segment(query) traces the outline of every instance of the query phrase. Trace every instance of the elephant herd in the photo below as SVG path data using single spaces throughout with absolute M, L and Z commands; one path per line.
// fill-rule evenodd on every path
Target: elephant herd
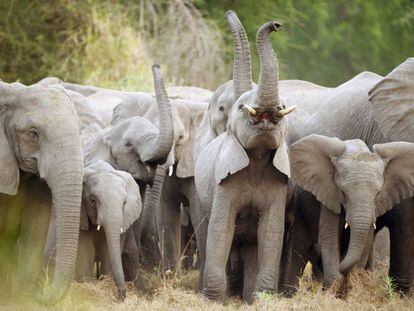
M 32 85 L 0 82 L 0 274 L 3 282 L 35 293 L 41 301 L 53 302 L 63 296 L 73 279 L 86 282 L 103 274 L 113 275 L 121 301 L 126 297 L 126 282 L 134 282 L 137 291 L 146 291 L 140 272 L 157 270 L 163 273 L 179 268 L 183 260 L 200 270 L 199 291 L 211 299 L 223 301 L 229 296 L 238 296 L 251 304 L 259 292 L 280 292 L 288 296 L 295 294 L 301 274 L 308 262 L 321 271 L 325 289 L 342 279 L 354 267 L 373 268 L 375 234 L 386 226 L 390 233 L 390 277 L 399 291 L 409 293 L 414 275 L 414 58 L 409 58 L 384 77 L 370 72 L 364 72 L 337 87 L 329 88 L 298 80 L 279 80 L 279 65 L 270 40 L 271 34 L 280 30 L 281 24 L 275 21 L 264 23 L 256 34 L 256 46 L 260 62 L 259 83 L 253 83 L 249 42 L 245 31 L 235 12 L 227 11 L 226 16 L 234 41 L 233 79 L 223 84 L 214 92 L 194 87 L 165 87 L 159 66 L 153 65 L 154 93 L 120 91 L 64 82 L 57 78 L 48 77 Z M 51 280 L 47 287 L 38 288 L 39 281 L 46 277 Z

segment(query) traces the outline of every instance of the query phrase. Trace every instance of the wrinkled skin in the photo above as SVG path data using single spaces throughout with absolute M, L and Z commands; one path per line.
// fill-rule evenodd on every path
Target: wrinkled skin
M 102 273 L 106 270 L 112 271 L 118 290 L 119 298 L 123 301 L 126 292 L 124 274 L 121 257 L 121 251 L 124 247 L 126 234 L 133 229 L 131 226 L 138 218 L 141 212 L 142 205 L 138 186 L 130 174 L 113 169 L 110 165 L 104 162 L 98 162 L 85 168 L 83 196 L 83 203 L 81 217 L 81 230 L 86 231 L 81 233 L 83 239 L 93 238 L 94 242 L 96 256 L 101 263 Z M 85 262 L 81 262 L 89 252 L 84 255 L 81 251 L 78 257 L 78 273 L 85 269 L 83 265 Z M 95 256 L 90 256 L 87 262 L 87 267 L 93 267 Z M 81 244 L 86 242 L 81 239 L 80 250 L 88 249 Z M 90 276 L 93 270 L 88 270 L 89 273 L 83 276 Z M 97 226 L 103 229 L 97 233 Z M 77 277 L 81 279 L 82 275 L 78 274 Z M 137 275 L 133 278 L 137 280 Z M 135 267 L 138 268 L 138 262 Z
M 230 253 L 243 260 L 242 291 L 243 298 L 249 302 L 254 300 L 253 292 L 268 291 L 272 292 L 277 290 L 280 257 L 282 249 L 287 181 L 289 174 L 289 162 L 286 143 L 287 119 L 281 114 L 284 109 L 278 95 L 278 71 L 277 62 L 269 40 L 269 33 L 279 27 L 279 23 L 269 22 L 260 29 L 257 36 L 257 43 L 261 64 L 261 70 L 258 87 L 251 90 L 246 89 L 233 106 L 227 124 L 227 131 L 218 136 L 203 149 L 196 162 L 195 181 L 202 207 L 209 216 L 203 290 L 205 296 L 212 299 L 223 300 L 226 296 L 226 266 Z M 253 116 L 245 106 L 251 107 L 256 112 Z
M 287 255 L 286 279 L 297 278 L 310 256 L 316 240 L 321 252 L 325 287 L 331 286 L 336 279 L 351 270 L 354 266 L 365 267 L 372 248 L 375 220 L 408 196 L 395 192 L 395 187 L 414 191 L 414 186 L 402 171 L 414 172 L 414 162 L 410 160 L 409 154 L 414 151 L 414 144 L 400 142 L 374 145 L 372 153 L 362 140 L 343 141 L 318 135 L 310 135 L 298 141 L 289 147 L 289 152 L 292 169 L 292 180 L 314 195 L 310 196 L 304 192 L 294 198 L 297 218 L 294 222 L 295 229 L 291 230 L 286 245 Z M 343 241 L 342 235 L 345 222 L 349 225 L 350 236 Z M 287 281 L 284 285 L 286 291 L 291 293 L 298 286 Z M 299 265 L 298 253 L 304 255 Z M 346 250 L 341 255 L 340 250 Z
M 412 94 L 414 87 L 412 81 L 412 76 L 414 68 L 412 59 L 409 59 L 384 78 L 373 73 L 365 72 L 338 87 L 332 95 L 324 99 L 318 110 L 311 116 L 310 121 L 306 126 L 309 134 L 315 133 L 332 137 L 338 137 L 344 140 L 357 138 L 363 140 L 371 149 L 374 144 L 386 143 L 391 139 L 413 141 L 407 136 L 411 135 L 410 127 L 412 124 L 409 116 L 412 111 Z M 377 218 L 376 225 L 378 232 L 385 225 L 390 231 L 390 267 L 389 276 L 393 279 L 397 289 L 407 293 L 410 289 L 413 273 L 412 269 L 414 261 L 414 244 L 410 237 L 414 231 L 414 221 L 413 198 L 408 198 L 397 205 L 391 210 L 383 213 Z M 383 133 L 378 126 L 382 127 Z M 400 137 L 395 136 L 400 133 Z M 292 280 L 284 283 L 290 283 Z
M 83 172 L 79 125 L 79 120 L 70 97 L 62 91 L 55 88 L 36 85 L 30 87 L 0 83 L 0 169 L 2 173 L 0 180 L 0 213 L 7 215 L 8 220 L 2 225 L 5 229 L 0 228 L 1 254 L 10 254 L 19 237 L 17 268 L 16 278 L 28 285 L 35 285 L 42 272 L 42 255 L 47 233 L 52 202 L 57 216 L 56 247 L 58 261 L 51 289 L 38 298 L 50 303 L 61 297 L 73 278 L 76 259 Z

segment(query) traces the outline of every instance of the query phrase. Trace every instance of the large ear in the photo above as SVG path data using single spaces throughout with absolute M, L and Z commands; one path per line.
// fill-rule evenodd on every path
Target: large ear
M 285 141 L 283 141 L 278 148 L 273 159 L 273 164 L 278 170 L 284 174 L 289 178 L 290 178 L 291 174 L 290 167 L 290 163 L 289 158 L 288 149 L 287 145 Z
M 126 187 L 127 197 L 125 205 L 123 211 L 123 228 L 124 232 L 138 219 L 141 213 L 142 209 L 142 204 L 140 195 L 139 188 L 132 176 L 128 173 L 119 171 L 122 175 L 126 183 Z
M 80 230 L 87 231 L 89 230 L 89 218 L 85 207 L 83 203 L 84 202 L 81 202 L 81 206 L 80 223 Z
M 397 67 L 369 91 L 369 99 L 373 107 L 374 117 L 380 127 L 381 131 L 395 141 L 407 141 L 414 142 L 414 58 L 410 58 Z
M 11 114 L 13 110 L 16 99 L 15 89 L 6 83 L 0 82 L 0 193 L 11 195 L 16 195 L 17 193 L 19 182 L 19 167 L 12 148 L 6 134 L 6 120 Z
M 384 159 L 386 164 L 384 172 L 384 183 L 376 198 L 377 212 L 377 217 L 382 215 L 404 199 L 414 196 L 414 144 L 406 142 L 393 142 L 391 143 L 374 145 L 373 150 Z
M 239 171 L 248 166 L 249 160 L 247 153 L 236 138 L 231 132 L 227 132 L 223 141 L 221 147 L 216 163 L 215 172 L 215 179 L 218 184 L 223 180 L 229 176 Z
M 188 106 L 190 113 L 190 121 L 189 128 L 188 139 L 184 147 L 181 149 L 182 153 L 177 164 L 176 172 L 176 176 L 182 178 L 190 177 L 194 176 L 194 165 L 193 152 L 195 139 L 197 135 L 198 130 L 202 121 L 204 113 L 207 107 L 207 103 L 193 103 Z
M 335 213 L 340 214 L 341 210 L 342 195 L 340 190 L 337 187 L 334 181 L 334 174 L 335 170 L 333 160 L 341 156 L 344 152 L 346 147 L 344 142 L 336 138 L 331 138 L 319 135 L 310 135 L 296 142 L 289 147 L 289 151 L 292 179 L 304 189 L 310 192 L 323 204 Z

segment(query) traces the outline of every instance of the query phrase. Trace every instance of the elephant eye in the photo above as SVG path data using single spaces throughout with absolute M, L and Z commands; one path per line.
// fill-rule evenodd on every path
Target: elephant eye
M 128 142 L 124 145 L 128 148 L 131 148 L 132 146 L 131 142 Z
M 223 106 L 220 106 L 219 109 L 219 111 L 223 112 L 225 109 Z
M 179 135 L 178 139 L 181 140 L 184 138 L 184 135 Z
M 91 201 L 90 201 L 92 206 L 96 206 L 97 203 L 95 199 L 91 199 Z
M 30 138 L 34 141 L 38 141 L 39 139 L 39 135 L 37 131 L 35 130 L 37 129 L 33 129 L 33 128 L 29 130 L 29 132 Z

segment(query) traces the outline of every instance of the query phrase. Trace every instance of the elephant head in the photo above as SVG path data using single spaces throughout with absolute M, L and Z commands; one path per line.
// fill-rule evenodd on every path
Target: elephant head
M 366 244 L 373 235 L 376 218 L 384 214 L 405 198 L 411 197 L 414 193 L 414 163 L 411 158 L 414 151 L 414 143 L 398 142 L 374 145 L 372 153 L 362 140 L 354 140 L 342 141 L 337 138 L 333 138 L 317 135 L 310 135 L 296 142 L 289 147 L 290 160 L 293 180 L 304 189 L 310 192 L 327 208 L 339 215 L 343 206 L 346 214 L 346 221 L 349 225 L 351 234 L 347 254 L 340 264 L 340 273 L 347 273 L 360 259 L 366 247 L 372 247 Z
M 126 292 L 124 274 L 122 266 L 120 243 L 120 238 L 121 234 L 125 233 L 138 218 L 141 212 L 141 200 L 138 186 L 130 174 L 122 171 L 116 170 L 106 162 L 100 161 L 86 167 L 84 172 L 82 205 L 80 226 L 81 230 L 91 230 L 89 223 L 99 230 L 102 226 L 105 232 L 110 260 L 115 281 L 117 286 L 120 300 L 124 300 Z
M 407 141 L 414 142 L 414 58 L 410 58 L 401 64 L 374 86 L 369 92 L 369 99 L 374 111 L 374 118 L 379 125 L 382 132 L 394 141 Z
M 16 195 L 21 171 L 34 174 L 46 181 L 51 191 L 57 221 L 56 270 L 54 275 L 52 299 L 60 295 L 69 285 L 74 273 L 77 249 L 80 208 L 82 189 L 83 168 L 79 128 L 79 120 L 70 97 L 62 91 L 52 87 L 13 85 L 0 82 L 0 193 L 11 195 Z
M 216 168 L 215 176 L 218 183 L 230 174 L 232 174 L 246 167 L 249 163 L 249 159 L 247 153 L 250 150 L 255 150 L 259 152 L 270 150 L 276 150 L 273 160 L 273 164 L 276 168 L 287 176 L 290 176 L 289 160 L 287 153 L 287 146 L 285 141 L 287 128 L 287 121 L 284 117 L 295 109 L 294 105 L 293 107 L 285 108 L 279 96 L 278 89 L 279 72 L 277 60 L 270 41 L 269 34 L 274 31 L 276 31 L 282 26 L 277 22 L 272 21 L 263 25 L 259 30 L 257 34 L 256 41 L 260 62 L 260 73 L 258 86 L 251 90 L 247 89 L 238 99 L 234 105 L 228 119 L 225 146 L 222 151 L 222 157 L 235 159 L 231 162 L 225 161 L 220 161 Z
M 145 183 L 152 184 L 156 167 L 166 162 L 172 146 L 174 138 L 174 133 L 170 103 L 168 99 L 158 65 L 153 65 L 154 85 L 159 112 L 159 122 L 161 125 L 159 129 L 154 126 L 151 122 L 142 117 L 135 117 L 127 119 L 111 127 L 106 129 L 95 139 L 91 145 L 87 146 L 85 160 L 87 164 L 91 163 L 99 159 L 104 160 L 109 163 L 117 169 L 128 172 L 136 179 Z

